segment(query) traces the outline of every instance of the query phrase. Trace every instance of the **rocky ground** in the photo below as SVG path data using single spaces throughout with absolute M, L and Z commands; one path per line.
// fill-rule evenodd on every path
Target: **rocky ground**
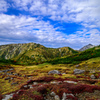
M 100 72 L 95 70 L 89 71 L 91 70 L 86 70 L 86 68 L 82 69 L 81 66 L 83 65 L 73 65 L 75 66 L 63 64 L 55 65 L 45 64 L 41 64 L 43 65 L 26 66 L 14 65 L 8 67 L 7 70 L 4 66 L 0 71 L 0 100 L 100 100 Z

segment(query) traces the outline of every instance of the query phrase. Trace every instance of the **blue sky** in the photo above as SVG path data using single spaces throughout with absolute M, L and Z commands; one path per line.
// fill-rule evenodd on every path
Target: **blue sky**
M 41 44 L 47 47 L 51 47 L 56 48 L 66 46 L 68 46 L 74 49 L 79 49 L 85 45 L 90 44 L 90 43 L 94 45 L 100 45 L 100 0 L 0 0 L 0 45 L 14 43 L 26 43 L 33 42 Z

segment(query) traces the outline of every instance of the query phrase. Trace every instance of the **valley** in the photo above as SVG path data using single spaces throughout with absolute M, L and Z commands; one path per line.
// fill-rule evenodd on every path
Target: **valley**
M 15 56 L 15 50 L 12 55 L 10 55 L 9 54 L 11 48 L 10 46 L 8 50 L 6 46 L 5 53 L 4 52 L 4 46 L 2 46 L 3 52 L 0 48 L 1 61 L 0 59 L 0 100 L 100 100 L 100 50 L 100 46 L 98 46 L 88 49 L 84 51 L 77 51 L 72 49 L 68 47 L 65 47 L 58 49 L 49 48 L 49 49 L 42 46 L 38 47 L 34 49 L 30 49 L 29 51 L 23 51 L 28 49 L 22 49 L 23 53 L 19 53 Z M 43 58 L 42 60 L 45 59 L 43 62 L 40 62 L 40 59 L 37 63 L 35 62 L 39 60 L 32 60 L 30 57 L 36 53 L 38 52 L 39 56 L 41 54 Z M 9 56 L 6 57 L 12 57 L 9 59 L 4 59 L 6 55 L 9 55 Z M 23 58 L 27 55 L 30 59 Z M 41 50 L 43 50 L 46 52 L 43 54 Z M 25 61 L 26 61 L 31 63 L 25 63 Z M 21 63 L 21 58 L 22 60 L 23 63 Z M 36 63 L 32 63 L 32 61 L 34 62 Z M 43 49 L 45 48 L 46 50 Z

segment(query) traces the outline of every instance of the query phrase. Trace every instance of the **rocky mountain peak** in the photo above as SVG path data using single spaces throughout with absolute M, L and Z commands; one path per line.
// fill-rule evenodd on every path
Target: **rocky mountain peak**
M 79 51 L 83 51 L 89 49 L 89 48 L 93 48 L 95 46 L 91 44 L 89 44 L 85 46 L 80 49 Z

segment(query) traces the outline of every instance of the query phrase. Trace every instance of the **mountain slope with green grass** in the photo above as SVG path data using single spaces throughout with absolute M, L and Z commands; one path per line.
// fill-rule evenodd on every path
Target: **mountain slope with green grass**
M 34 43 L 28 43 L 24 44 L 17 44 L 1 45 L 0 48 L 0 56 L 1 62 L 3 58 L 3 62 L 5 59 L 5 61 L 10 59 L 11 60 L 15 61 L 13 62 L 18 62 L 20 64 L 35 64 L 42 63 L 46 61 L 51 59 L 58 58 L 65 56 L 66 56 L 77 53 L 79 51 L 74 50 L 69 47 L 55 48 L 47 48 L 42 45 Z
M 83 61 L 93 58 L 100 57 L 100 46 L 96 46 L 98 47 L 94 47 L 86 50 L 82 52 L 77 53 L 69 56 L 57 59 L 50 60 L 49 63 L 56 64 L 77 64 Z

